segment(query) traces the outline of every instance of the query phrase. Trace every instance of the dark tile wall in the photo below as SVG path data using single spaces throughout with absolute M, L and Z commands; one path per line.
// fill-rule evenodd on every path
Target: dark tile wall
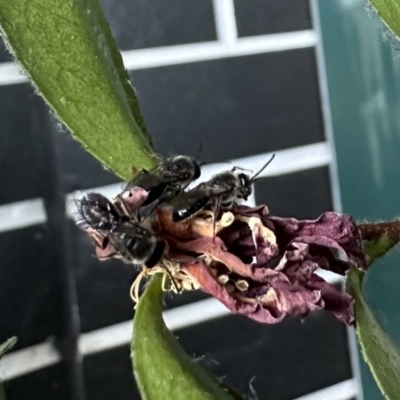
M 21 229 L 0 233 L 0 252 L 1 256 L 0 279 L 0 343 L 12 336 L 18 336 L 16 349 L 44 341 L 50 336 L 60 333 L 61 329 L 60 302 L 57 287 L 59 283 L 56 271 L 52 262 L 52 258 L 47 250 L 50 238 L 46 226 L 39 225 Z
M 87 400 L 103 400 L 107 399 L 130 400 L 140 400 L 140 396 L 138 392 L 134 381 L 130 357 L 130 351 L 127 345 L 105 352 L 86 357 L 84 363 L 84 373 L 86 386 Z
M 238 33 L 240 37 L 296 31 L 299 31 L 311 28 L 309 5 L 307 0 L 286 0 L 276 1 L 254 0 L 234 0 L 237 22 Z
M 323 312 L 315 312 L 303 322 L 296 318 L 290 317 L 275 325 L 264 325 L 240 316 L 229 316 L 177 331 L 180 343 L 189 354 L 200 358 L 202 365 L 217 376 L 225 377 L 225 382 L 241 390 L 242 393 L 249 393 L 249 382 L 251 382 L 259 398 L 273 400 L 292 399 L 334 384 L 351 377 L 347 347 L 343 345 L 346 341 L 346 330 L 343 324 L 330 314 Z
M 61 363 L 57 364 L 57 365 L 33 372 L 10 381 L 4 382 L 4 388 L 7 396 L 7 400 L 71 400 L 68 394 L 67 384 L 65 379 L 66 371 L 65 366 Z
M 294 217 L 300 219 L 316 219 L 322 212 L 334 210 L 333 209 L 330 181 L 329 167 L 321 167 L 290 174 L 284 175 L 277 177 L 269 177 L 258 180 L 255 184 L 255 191 L 257 203 L 266 204 L 272 214 L 284 217 Z
M 123 50 L 127 50 L 184 44 L 217 40 L 214 24 L 212 0 L 184 0 L 171 0 L 167 2 L 162 0 L 101 0 L 103 7 L 118 45 Z
M 10 54 L 6 49 L 3 38 L 1 36 L 0 39 L 0 62 L 12 61 L 12 57 Z
M 73 262 L 77 284 L 80 314 L 81 318 L 81 328 L 83 332 L 94 330 L 108 325 L 131 319 L 133 314 L 133 304 L 129 294 L 129 289 L 137 273 L 132 265 L 125 264 L 118 260 L 111 260 L 102 262 L 95 258 L 94 246 L 85 233 L 80 231 L 70 222 L 73 232 Z
M 239 57 L 136 71 L 131 74 L 132 81 L 137 89 L 143 112 L 152 133 L 156 147 L 164 152 L 196 154 L 200 143 L 204 141 L 203 152 L 204 159 L 214 162 L 235 158 L 317 142 L 324 139 L 321 113 L 319 103 L 318 82 L 313 48 L 299 50 Z
M 43 102 L 34 92 L 33 88 L 28 84 L 7 86 L 0 86 L 0 125 L 1 135 L 0 158 L 0 180 L 3 188 L 0 192 L 0 205 L 4 204 L 43 196 L 44 190 L 46 170 L 43 141 L 46 134 L 46 128 L 44 128 L 44 121 L 49 113 Z M 21 104 L 25 106 L 21 111 Z
M 84 150 L 80 143 L 73 139 L 71 135 L 64 130 L 53 134 L 56 157 L 60 172 L 59 174 L 60 184 L 64 193 L 69 193 L 78 190 L 82 190 L 105 185 L 121 182 L 121 191 L 124 185 L 119 178 L 104 168 L 98 160 L 94 158 L 91 154 Z

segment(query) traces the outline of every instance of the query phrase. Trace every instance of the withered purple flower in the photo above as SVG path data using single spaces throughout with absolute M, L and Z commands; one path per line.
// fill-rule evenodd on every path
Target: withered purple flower
M 240 206 L 229 212 L 225 212 L 217 223 L 216 236 L 213 237 L 212 215 L 206 213 L 182 224 L 174 225 L 167 211 L 159 211 L 159 218 L 162 236 L 166 239 L 170 247 L 170 257 L 181 263 L 181 268 L 196 280 L 201 288 L 218 299 L 233 312 L 243 314 L 260 322 L 271 323 L 279 322 L 287 315 L 298 315 L 304 318 L 311 310 L 326 309 L 332 312 L 340 319 L 349 324 L 353 323 L 352 298 L 346 293 L 326 282 L 314 272 L 318 267 L 343 275 L 352 264 L 364 269 L 366 263 L 357 226 L 349 216 L 331 212 L 322 214 L 316 221 L 298 221 L 292 218 L 280 218 L 269 215 L 267 207 L 261 206 L 254 208 Z
M 331 212 L 324 213 L 316 220 L 299 221 L 293 218 L 281 218 L 270 215 L 267 206 L 254 207 L 238 206 L 229 211 L 221 212 L 216 221 L 211 211 L 203 211 L 188 220 L 176 223 L 172 219 L 172 211 L 166 207 L 158 207 L 153 225 L 154 233 L 168 245 L 161 264 L 151 269 L 144 268 L 141 276 L 168 271 L 168 276 L 172 276 L 175 282 L 170 288 L 189 289 L 200 288 L 218 299 L 230 310 L 264 323 L 277 323 L 287 315 L 296 315 L 303 318 L 314 310 L 326 309 L 348 324 L 353 324 L 353 301 L 350 295 L 326 281 L 314 272 L 320 268 L 344 275 L 351 265 L 365 269 L 366 261 L 362 248 L 359 230 L 350 216 Z M 121 200 L 127 212 L 132 213 L 143 201 L 143 191 L 133 189 L 129 198 Z M 98 249 L 98 256 L 112 255 L 113 249 Z

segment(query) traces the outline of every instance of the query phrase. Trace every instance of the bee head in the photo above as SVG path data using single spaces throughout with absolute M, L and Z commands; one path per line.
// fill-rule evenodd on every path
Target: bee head
M 187 156 L 175 156 L 171 165 L 170 170 L 178 176 L 183 180 L 194 180 L 199 178 L 201 173 L 199 164 L 192 158 Z
M 239 185 L 239 196 L 237 197 L 247 200 L 250 195 L 251 195 L 252 191 L 252 185 L 253 181 L 252 180 L 247 174 L 241 173 L 239 175 L 238 173 Z

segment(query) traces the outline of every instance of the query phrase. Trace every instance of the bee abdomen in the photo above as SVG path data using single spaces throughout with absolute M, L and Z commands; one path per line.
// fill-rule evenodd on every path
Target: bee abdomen
M 209 201 L 209 200 L 208 196 L 204 198 L 199 200 L 193 205 L 187 208 L 176 211 L 174 211 L 172 217 L 174 222 L 179 222 L 184 220 L 190 217 L 205 207 Z
M 151 268 L 155 266 L 162 258 L 164 254 L 165 248 L 165 243 L 161 241 L 157 241 L 154 247 L 154 249 L 151 255 L 144 264 L 149 268 Z

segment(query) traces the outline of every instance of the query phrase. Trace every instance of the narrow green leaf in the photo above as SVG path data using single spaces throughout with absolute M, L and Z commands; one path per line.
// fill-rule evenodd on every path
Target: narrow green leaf
M 376 260 L 381 257 L 393 248 L 397 243 L 391 239 L 387 236 L 383 236 L 372 240 L 367 241 L 364 245 L 364 250 L 367 255 L 369 260 L 369 264 L 371 264 Z
M 129 82 L 127 73 L 103 13 L 97 0 L 0 0 L 0 24 L 2 32 L 17 60 L 30 77 L 38 90 L 55 113 L 74 135 L 94 156 L 124 179 L 129 179 L 131 166 L 137 169 L 152 167 L 155 163 L 148 134 L 138 106 L 137 98 Z
M 370 0 L 371 4 L 376 10 L 379 15 L 383 21 L 396 36 L 400 38 L 400 0 Z
M 355 305 L 356 327 L 357 335 L 365 361 L 369 366 L 373 376 L 386 399 L 392 400 L 396 400 L 400 399 L 400 349 L 391 340 L 387 333 L 382 329 L 362 294 L 362 282 L 365 274 L 358 270 L 354 269 L 349 273 L 348 288 L 349 291 L 355 299 Z
M 138 305 L 134 321 L 134 332 L 131 345 L 134 373 L 143 399 L 150 400 L 168 399 L 181 400 L 237 399 L 238 397 L 228 393 L 212 376 L 198 365 L 192 358 L 187 355 L 174 336 L 166 327 L 163 320 L 161 302 L 162 298 L 161 285 L 161 279 L 157 275 L 148 285 Z
M 17 339 L 16 337 L 12 337 L 5 342 L 1 344 L 0 345 L 0 360 L 3 355 L 14 347 L 17 341 Z
M 0 358 L 7 352 L 12 349 L 12 347 L 16 344 L 17 340 L 17 338 L 16 337 L 12 337 L 5 342 L 1 344 L 0 345 Z M 0 400 L 6 400 L 6 399 L 4 391 L 1 380 L 0 383 Z

